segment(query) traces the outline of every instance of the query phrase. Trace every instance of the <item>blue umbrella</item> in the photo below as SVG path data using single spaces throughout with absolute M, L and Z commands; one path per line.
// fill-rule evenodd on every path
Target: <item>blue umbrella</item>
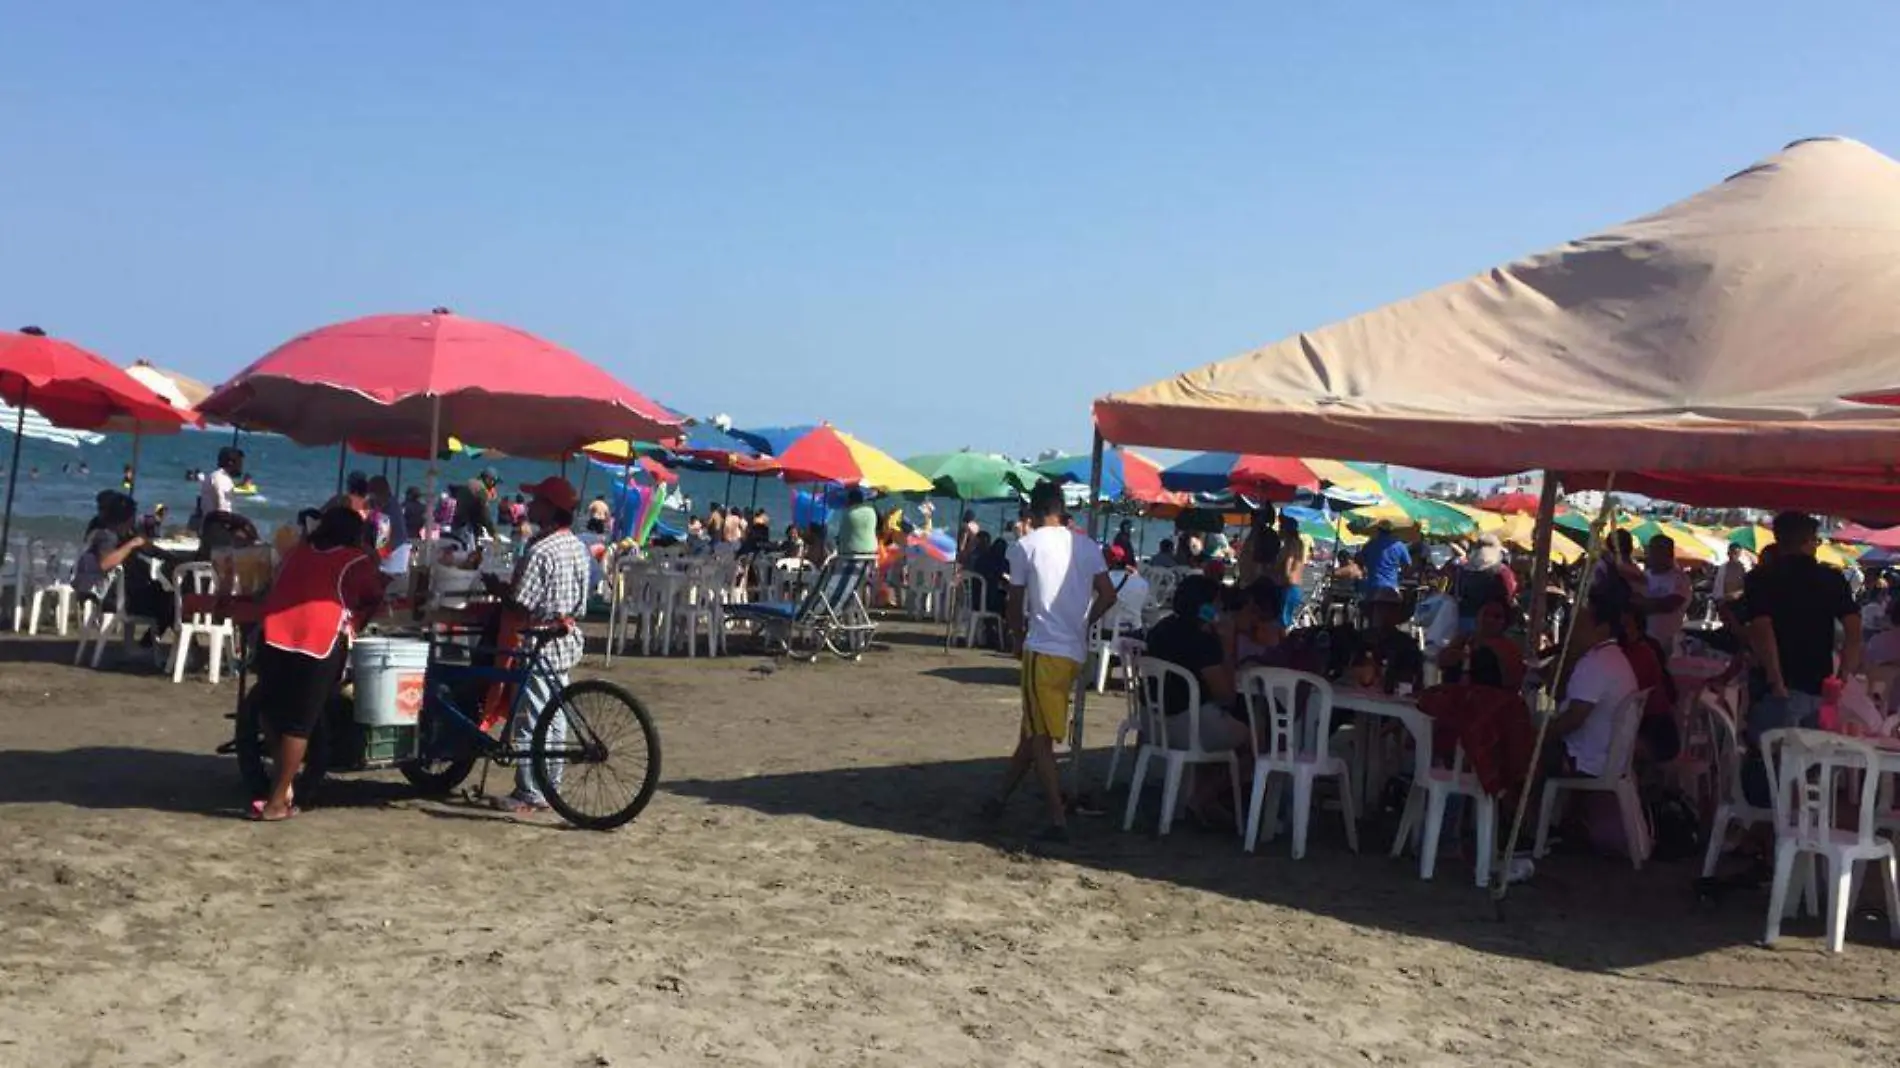
M 1058 481 L 1086 484 L 1090 481 L 1092 461 L 1088 454 L 1063 456 L 1029 465 L 1032 469 Z M 1100 492 L 1103 499 L 1115 499 L 1122 496 L 1125 488 L 1123 455 L 1120 449 L 1106 449 L 1103 453 L 1103 465 Z
M 773 427 L 746 429 L 734 429 L 728 432 L 730 436 L 750 445 L 760 454 L 776 457 L 796 441 L 818 428 L 809 426 Z
M 1227 452 L 1208 452 L 1197 454 L 1164 469 L 1160 475 L 1165 489 L 1181 492 L 1220 494 L 1226 492 L 1231 488 L 1233 471 L 1242 458 L 1239 454 Z

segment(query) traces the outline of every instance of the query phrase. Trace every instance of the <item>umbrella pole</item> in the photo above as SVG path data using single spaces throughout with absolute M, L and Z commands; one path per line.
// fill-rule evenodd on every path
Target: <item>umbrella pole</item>
M 399 456 L 395 461 L 394 468 L 394 480 L 392 484 L 392 496 L 398 504 L 403 500 L 402 473 L 402 461 Z
M 577 493 L 584 504 L 585 501 L 585 493 L 593 464 L 589 462 L 583 465 L 581 481 Z
M 1093 674 L 1085 670 L 1078 673 L 1073 698 L 1074 712 L 1071 727 L 1070 750 L 1070 791 L 1079 798 L 1082 792 L 1082 773 L 1086 698 L 1090 688 L 1086 680 Z M 1102 476 L 1104 441 L 1098 429 L 1093 436 L 1087 529 L 1092 538 L 1098 537 L 1097 520 L 1101 513 L 1098 500 Z M 1096 655 L 1107 657 L 1108 651 L 1104 649 Z
M 733 502 L 732 494 L 733 482 L 733 473 L 729 465 L 724 497 L 724 504 L 730 507 Z
M 438 444 L 440 440 L 440 399 L 439 395 L 432 398 L 430 435 L 428 445 L 429 464 L 425 476 L 425 499 L 431 523 L 424 523 L 430 526 L 436 511 L 436 490 L 438 474 Z
M 627 439 L 625 443 L 627 449 L 625 466 L 620 491 L 615 494 L 616 502 L 624 501 L 631 505 L 632 497 L 629 488 L 632 483 L 635 459 L 633 439 Z M 619 530 L 621 517 L 616 510 L 613 520 L 613 529 L 610 533 Z M 629 525 L 629 536 L 637 536 L 637 532 Z M 639 509 L 635 507 L 633 519 L 637 523 Z M 664 497 L 660 503 L 663 508 Z M 656 483 L 656 491 L 660 488 Z
M 1506 870 L 1524 821 L 1535 771 L 1541 764 L 1541 753 L 1547 739 L 1548 725 L 1553 716 L 1537 717 L 1538 728 L 1525 775 L 1525 788 L 1521 789 L 1508 836 L 1500 841 L 1497 854 L 1487 860 L 1492 866 L 1491 895 L 1498 918 L 1502 919 L 1504 903 L 1508 892 Z M 1547 551 L 1554 520 L 1557 473 L 1546 471 L 1535 545 L 1543 550 L 1534 566 L 1534 576 L 1547 576 L 1548 566 Z M 1605 482 L 1603 503 L 1596 520 L 1590 528 L 1585 560 L 1592 560 L 1600 549 L 1602 537 L 1613 516 L 1612 495 L 1616 473 L 1611 472 Z M 1563 679 L 1578 614 L 1575 610 L 1569 614 L 1564 633 L 1560 639 L 1553 670 L 1543 681 L 1554 688 Z M 1586 604 L 1595 571 L 1594 566 L 1586 566 L 1577 591 L 1578 606 Z M 1535 592 L 1539 602 L 1545 598 L 1541 585 Z
M 339 445 L 339 456 L 336 480 L 336 493 L 341 494 L 344 488 L 345 472 L 348 456 L 348 445 L 346 441 Z
M 131 474 L 124 488 L 126 493 L 131 494 L 135 493 L 137 473 L 139 464 L 142 440 L 142 424 L 135 424 L 134 437 L 130 462 Z
M 10 532 L 11 516 L 17 484 L 19 462 L 24 432 L 24 418 L 31 386 L 23 383 L 16 413 L 16 422 L 4 511 L 0 518 L 0 573 L 4 569 L 10 542 Z
M 1529 607 L 1527 632 L 1524 651 L 1527 662 L 1535 657 L 1547 613 L 1547 597 L 1545 592 L 1549 573 L 1549 556 L 1554 529 L 1554 516 L 1559 489 L 1558 474 L 1547 470 L 1544 474 L 1542 490 L 1533 538 L 1533 558 L 1532 595 Z
M 758 475 L 754 474 L 750 476 L 751 486 L 750 503 L 749 507 L 756 510 L 758 499 L 758 492 L 760 479 Z

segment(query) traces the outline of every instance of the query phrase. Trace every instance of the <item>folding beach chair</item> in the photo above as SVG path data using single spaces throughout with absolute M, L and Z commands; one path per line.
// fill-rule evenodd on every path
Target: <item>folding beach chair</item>
M 815 662 L 821 647 L 844 659 L 859 660 L 876 628 L 861 598 L 862 587 L 875 564 L 875 559 L 834 556 L 825 566 L 801 601 L 736 604 L 725 607 L 728 620 L 745 620 L 758 624 L 766 641 L 788 655 Z

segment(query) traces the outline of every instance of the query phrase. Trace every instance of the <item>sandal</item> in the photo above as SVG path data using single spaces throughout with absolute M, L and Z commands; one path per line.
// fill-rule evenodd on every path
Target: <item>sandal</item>
M 256 822 L 281 822 L 292 818 L 301 814 L 300 810 L 294 803 L 280 816 L 269 816 L 265 814 L 267 805 L 265 800 L 261 799 L 252 801 L 249 811 L 249 818 Z

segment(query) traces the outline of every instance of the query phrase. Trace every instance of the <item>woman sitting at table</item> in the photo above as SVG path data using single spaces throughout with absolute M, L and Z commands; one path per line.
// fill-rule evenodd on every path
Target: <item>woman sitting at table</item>
M 1190 743 L 1190 715 L 1198 726 L 1199 742 L 1204 751 L 1248 749 L 1248 725 L 1225 711 L 1235 698 L 1235 672 L 1216 627 L 1219 617 L 1215 603 L 1218 587 L 1204 576 L 1192 575 L 1182 578 L 1172 599 L 1172 612 L 1149 629 L 1144 659 L 1162 661 L 1184 670 L 1198 681 L 1201 704 L 1190 708 L 1188 688 L 1177 679 L 1168 679 L 1161 695 L 1170 746 L 1185 748 Z M 1225 810 L 1221 800 L 1230 788 L 1225 776 L 1200 775 L 1188 804 L 1188 812 L 1197 822 L 1210 826 L 1232 827 L 1235 816 Z M 1243 782 L 1249 773 L 1243 768 Z
M 382 606 L 386 580 L 380 573 L 374 556 L 363 547 L 365 520 L 349 506 L 327 508 L 312 533 L 288 552 L 264 601 L 262 642 L 256 653 L 257 689 L 254 697 L 277 738 L 276 775 L 270 795 L 252 805 L 254 819 L 279 822 L 296 814 L 292 787 L 323 709 L 336 691 L 348 654 L 347 638 Z
M 1225 603 L 1215 628 L 1222 644 L 1225 662 L 1236 672 L 1255 666 L 1283 666 L 1278 650 L 1284 635 L 1282 610 L 1284 591 L 1271 577 L 1262 577 L 1244 589 L 1226 591 L 1223 597 Z
M 150 541 L 135 532 L 138 509 L 133 498 L 116 490 L 106 490 L 97 497 L 97 515 L 88 524 L 85 547 L 75 566 L 74 587 L 82 599 L 100 604 L 110 591 L 110 575 L 119 568 L 123 583 L 126 614 L 154 621 L 154 628 L 143 637 L 141 644 L 149 649 L 158 636 L 170 631 L 175 621 L 175 604 L 171 594 L 159 581 L 152 562 L 156 561 L 160 570 L 174 562 L 172 557 L 152 547 Z
M 1491 599 L 1478 608 L 1472 634 L 1455 636 L 1439 653 L 1436 659 L 1445 683 L 1469 682 L 1515 691 L 1521 690 L 1527 672 L 1520 645 L 1507 634 L 1512 610 L 1504 599 Z

